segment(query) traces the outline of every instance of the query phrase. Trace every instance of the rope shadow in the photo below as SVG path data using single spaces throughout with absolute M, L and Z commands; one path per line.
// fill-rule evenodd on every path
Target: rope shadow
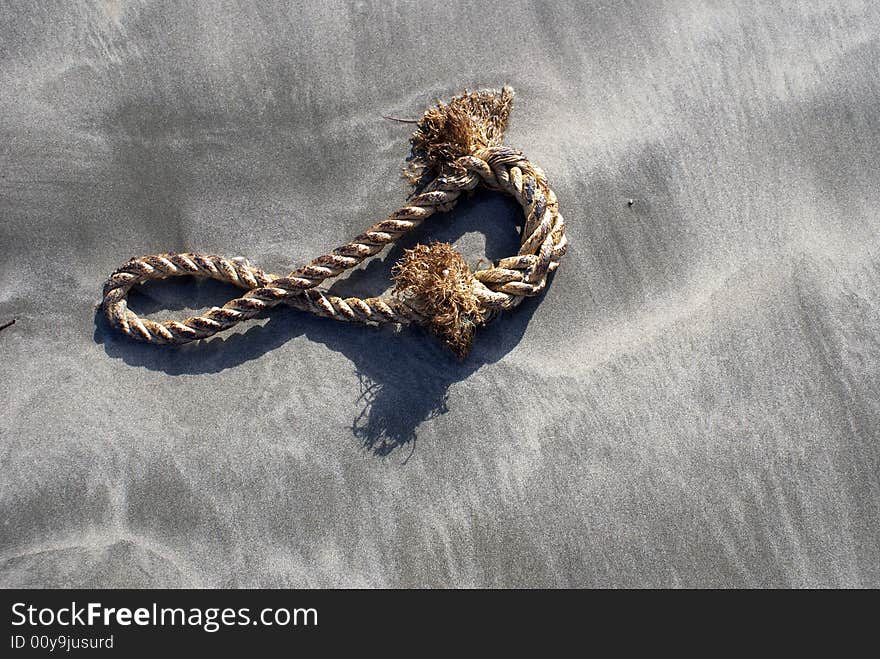
M 368 451 L 383 457 L 408 444 L 414 450 L 418 427 L 425 421 L 448 412 L 448 389 L 484 366 L 496 362 L 518 344 L 542 296 L 524 301 L 513 313 L 504 314 L 481 330 L 467 359 L 460 361 L 422 328 L 376 328 L 319 318 L 284 306 L 272 309 L 263 325 L 252 321 L 248 329 L 177 347 L 167 347 L 138 343 L 123 336 L 110 327 L 100 310 L 96 311 L 94 338 L 110 357 L 122 359 L 126 363 L 175 376 L 185 374 L 215 374 L 257 358 L 301 335 L 345 356 L 354 365 L 361 388 L 355 399 L 361 410 L 351 422 L 351 432 Z M 482 250 L 482 245 L 474 245 L 471 233 L 485 236 L 485 253 L 489 259 L 516 252 L 518 241 L 512 218 L 522 216 L 517 204 L 502 195 L 480 191 L 471 198 L 462 200 L 452 212 L 439 215 L 397 243 L 384 258 L 375 258 L 332 285 L 331 290 L 338 295 L 375 294 L 390 283 L 391 269 L 404 250 L 430 238 L 451 242 L 464 236 L 465 247 Z M 139 314 L 223 304 L 237 288 L 220 282 L 177 279 L 143 286 L 129 298 Z

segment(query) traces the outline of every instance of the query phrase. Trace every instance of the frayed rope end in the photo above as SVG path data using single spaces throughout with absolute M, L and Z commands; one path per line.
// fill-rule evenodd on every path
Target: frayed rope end
M 468 355 L 476 327 L 485 324 L 488 315 L 474 291 L 478 283 L 464 259 L 450 244 L 435 241 L 428 245 L 419 245 L 407 251 L 393 269 L 394 293 L 426 318 L 428 328 L 437 336 L 461 359 Z
M 501 145 L 512 109 L 514 93 L 510 86 L 504 86 L 501 91 L 491 90 L 468 92 L 452 98 L 448 104 L 440 102 L 426 111 L 418 123 L 418 128 L 411 138 L 412 154 L 409 164 L 404 174 L 414 183 L 422 179 L 426 172 L 435 175 L 447 175 L 460 173 L 454 163 L 457 159 L 485 148 Z

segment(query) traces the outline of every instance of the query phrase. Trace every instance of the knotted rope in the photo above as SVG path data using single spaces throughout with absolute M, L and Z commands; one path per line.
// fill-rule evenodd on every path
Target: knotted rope
M 469 351 L 475 328 L 484 325 L 500 311 L 516 307 L 525 297 L 539 295 L 567 249 L 567 242 L 557 200 L 543 172 L 520 153 L 501 144 L 511 110 L 514 90 L 506 86 L 500 91 L 466 92 L 445 104 L 441 102 L 424 113 L 411 140 L 413 157 L 406 174 L 416 187 L 404 206 L 345 244 L 284 276 L 266 273 L 243 260 L 196 253 L 160 254 L 133 258 L 112 274 L 104 285 L 102 307 L 110 324 L 132 338 L 156 344 L 182 344 L 212 336 L 281 303 L 325 317 L 367 323 L 419 324 L 427 327 L 462 359 Z M 494 266 L 472 272 L 460 254 L 449 244 L 435 242 L 409 249 L 393 269 L 393 296 L 388 298 L 342 298 L 316 288 L 378 253 L 436 213 L 451 210 L 463 193 L 480 186 L 507 193 L 519 201 L 525 215 L 519 254 L 499 260 Z M 197 317 L 159 322 L 140 317 L 128 308 L 126 296 L 132 287 L 150 280 L 187 275 L 206 277 L 246 288 L 247 293 Z

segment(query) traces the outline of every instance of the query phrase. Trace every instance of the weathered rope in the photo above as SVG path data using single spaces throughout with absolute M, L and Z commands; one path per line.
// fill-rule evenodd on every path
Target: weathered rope
M 408 175 L 417 187 L 404 206 L 348 242 L 285 276 L 269 274 L 242 260 L 195 253 L 161 254 L 133 258 L 111 275 L 104 286 L 102 307 L 110 324 L 132 338 L 156 344 L 182 344 L 212 336 L 281 303 L 325 317 L 368 323 L 420 324 L 434 331 L 460 358 L 468 353 L 475 328 L 486 323 L 499 311 L 513 308 L 526 297 L 538 295 L 546 286 L 548 274 L 556 269 L 567 248 L 563 219 L 543 171 L 526 159 L 522 154 L 501 144 L 512 106 L 513 90 L 508 86 L 499 91 L 468 92 L 452 99 L 449 104 L 439 103 L 424 114 L 412 139 L 413 158 Z M 519 253 L 472 273 L 460 255 L 447 243 L 434 243 L 410 249 L 394 268 L 395 294 L 389 298 L 342 298 L 316 288 L 325 281 L 336 277 L 379 252 L 437 212 L 449 211 L 464 192 L 480 186 L 507 193 L 519 201 L 525 216 Z M 206 277 L 236 285 L 248 292 L 197 317 L 159 322 L 140 317 L 127 307 L 128 290 L 147 281 L 185 275 Z

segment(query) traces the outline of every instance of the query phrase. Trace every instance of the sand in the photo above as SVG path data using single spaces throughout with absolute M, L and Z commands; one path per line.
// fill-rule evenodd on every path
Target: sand
M 879 12 L 863 2 L 747 3 L 502 3 L 57 2 L 6 7 L 0 18 L 0 320 L 18 320 L 0 333 L 0 586 L 259 587 L 880 586 L 880 208 Z M 138 345 L 112 332 L 93 312 L 105 276 L 133 255 L 190 250 L 245 257 L 272 272 L 285 272 L 336 246 L 400 205 L 407 188 L 399 176 L 411 127 L 381 116 L 417 117 L 428 104 L 464 89 L 506 84 L 518 93 L 507 141 L 545 169 L 560 200 L 572 246 L 546 293 L 479 333 L 472 355 L 460 364 L 424 332 L 343 325 L 282 308 L 219 339 L 177 350 Z M 514 253 L 519 209 L 511 200 L 484 191 L 430 222 L 403 246 L 433 238 L 455 241 L 470 261 Z M 161 319 L 222 303 L 235 291 L 223 285 L 179 281 L 150 287 L 130 301 L 137 312 Z M 386 288 L 397 248 L 332 288 L 347 294 L 377 294 Z

